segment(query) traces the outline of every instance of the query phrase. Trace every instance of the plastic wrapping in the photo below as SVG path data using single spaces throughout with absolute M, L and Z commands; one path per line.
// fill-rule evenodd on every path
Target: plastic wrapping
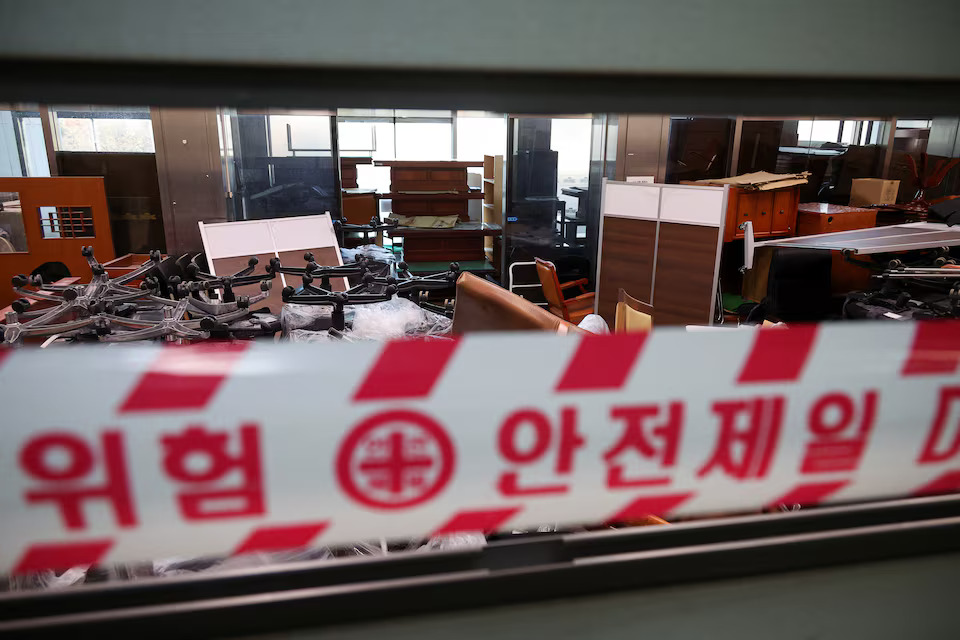
M 459 550 L 480 548 L 486 546 L 486 538 L 484 534 L 480 532 L 464 532 L 460 533 L 438 536 L 430 539 L 417 550 L 419 551 L 448 550 L 455 549 Z
M 382 341 L 405 337 L 443 336 L 450 334 L 452 327 L 452 320 L 446 317 L 421 308 L 415 303 L 405 298 L 395 297 L 389 301 L 355 307 L 352 329 L 348 335 L 355 340 L 371 340 Z
M 356 255 L 362 255 L 369 259 L 387 263 L 392 263 L 397 262 L 397 256 L 390 250 L 375 244 L 369 244 L 350 249 L 341 248 L 341 257 L 344 264 L 356 262 Z
M 282 334 L 288 337 L 294 330 L 326 331 L 332 324 L 332 305 L 310 305 L 287 303 L 281 309 L 280 319 Z M 345 307 L 345 319 L 348 324 L 354 308 Z
M 59 573 L 54 571 L 42 571 L 8 577 L 8 581 L 3 590 L 16 591 L 49 590 L 65 588 L 84 583 L 87 576 L 87 569 L 83 567 L 74 567 Z
M 360 542 L 345 546 L 308 548 L 283 551 L 249 553 L 225 557 L 187 558 L 172 558 L 153 562 L 153 575 L 159 577 L 245 569 L 294 562 L 324 560 L 331 560 L 347 557 L 369 557 L 387 555 L 388 549 L 385 541 Z
M 327 331 L 316 331 L 304 329 L 294 329 L 287 334 L 288 341 L 295 343 L 324 343 L 341 341 L 339 337 L 332 335 Z
M 351 341 L 384 341 L 406 337 L 424 337 L 443 338 L 452 332 L 452 320 L 444 316 L 424 309 L 408 299 L 396 297 L 385 302 L 347 307 L 347 329 L 342 337 L 329 335 L 325 330 L 320 331 L 301 328 L 291 329 L 287 334 L 291 342 L 327 342 L 345 339 Z M 309 309 L 327 308 L 331 307 L 309 307 L 305 305 L 288 305 L 284 307 L 305 307 Z M 352 310 L 353 316 L 351 323 L 349 314 Z
M 587 314 L 578 325 L 579 328 L 594 334 L 609 334 L 610 332 L 609 327 L 605 320 L 600 316 L 596 314 Z

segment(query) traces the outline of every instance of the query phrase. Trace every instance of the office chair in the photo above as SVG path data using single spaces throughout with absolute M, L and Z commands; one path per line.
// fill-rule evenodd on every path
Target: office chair
M 593 312 L 595 293 L 587 292 L 585 286 L 589 281 L 585 278 L 560 284 L 555 265 L 551 262 L 535 258 L 537 272 L 549 310 L 553 314 L 575 324 L 579 323 L 585 316 Z M 579 286 L 581 294 L 569 299 L 564 299 L 564 291 Z

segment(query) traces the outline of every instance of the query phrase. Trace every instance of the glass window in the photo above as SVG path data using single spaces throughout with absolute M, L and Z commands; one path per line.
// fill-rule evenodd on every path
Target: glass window
M 38 209 L 40 218 L 41 238 L 49 239 L 91 237 L 95 237 L 92 209 L 88 207 L 65 207 L 43 206 Z
M 280 157 L 322 155 L 331 155 L 332 146 L 329 116 L 311 115 L 268 115 L 271 156 Z
M 682 181 L 726 177 L 734 124 L 734 118 L 670 117 L 670 124 L 668 154 L 665 183 L 678 183 Z
M 893 150 L 888 178 L 900 181 L 898 202 L 905 203 L 920 199 L 929 200 L 955 193 L 959 171 L 955 169 L 947 173 L 939 183 L 924 188 L 921 183 L 928 183 L 937 170 L 954 155 L 953 144 L 942 145 L 937 143 L 943 130 L 939 126 L 937 132 L 933 131 L 934 120 L 926 117 L 913 117 L 897 118 L 894 134 Z M 949 138 L 955 138 L 955 126 L 948 126 Z M 922 156 L 925 152 L 930 154 L 925 165 Z M 931 138 L 934 140 L 934 148 L 930 149 Z M 913 176 L 915 169 L 921 180 Z
M 233 171 L 227 171 L 234 178 L 235 220 L 261 219 L 330 212 L 335 216 L 339 213 L 339 194 L 333 156 L 330 128 L 332 115 L 294 113 L 280 114 L 243 111 L 229 119 Z
M 376 130 L 373 122 L 357 121 L 339 121 L 338 126 L 338 142 L 341 155 L 354 155 L 371 154 L 377 149 Z
M 396 147 L 396 160 L 452 160 L 453 143 L 452 132 L 452 122 L 420 122 L 405 120 L 398 120 L 395 125 Z
M 459 114 L 456 123 L 456 159 L 463 161 L 478 161 L 485 155 L 505 155 L 507 126 L 506 117 L 501 115 L 464 116 Z
M 590 163 L 592 124 L 591 119 L 568 119 L 559 118 L 552 119 L 550 149 L 557 152 L 557 197 L 564 202 L 566 216 L 577 216 L 580 200 L 578 196 L 569 193 L 588 188 Z
M 365 119 L 349 117 L 340 117 L 338 123 L 338 143 L 341 157 L 358 156 L 370 157 L 376 160 L 395 160 L 394 122 L 392 118 Z M 386 192 L 390 190 L 390 168 L 366 164 L 357 166 L 357 188 Z M 392 115 L 392 110 L 370 110 L 374 111 L 389 111 Z
M 588 204 L 593 125 L 591 116 L 556 118 L 525 116 L 510 118 L 513 137 L 512 148 L 508 163 L 510 173 L 505 215 L 507 223 L 504 228 L 504 254 L 507 265 L 519 262 L 528 262 L 537 257 L 554 261 L 562 281 L 592 277 L 594 260 L 589 248 L 591 243 Z M 515 274 L 518 282 L 537 283 L 535 271 L 521 265 Z M 520 294 L 537 303 L 543 302 L 542 294 L 537 287 L 517 289 Z
M 798 135 L 801 142 L 801 146 L 818 147 L 825 143 L 838 143 L 840 140 L 840 129 L 843 121 L 835 120 L 798 120 Z
M 372 109 L 338 109 L 338 137 L 339 149 L 342 156 L 370 156 L 377 160 L 450 160 L 454 158 L 453 139 L 453 113 L 449 111 Z
M 894 136 L 894 151 L 909 154 L 918 154 L 926 151 L 928 141 L 930 136 L 931 120 L 914 118 L 912 119 L 897 119 Z
M 19 193 L 15 192 L 0 192 L 0 253 L 27 252 L 28 248 L 22 214 Z
M 49 176 L 50 172 L 40 115 L 38 111 L 11 109 L 0 109 L 0 177 L 18 177 Z
M 736 172 L 740 174 L 762 171 L 780 173 L 811 172 L 810 181 L 800 189 L 800 201 L 817 201 L 848 205 L 853 178 L 882 177 L 886 138 L 889 122 L 869 120 L 829 120 L 805 119 L 801 120 L 745 120 L 742 124 L 738 166 Z
M 148 107 L 116 107 L 62 106 L 52 108 L 59 151 L 94 152 L 154 153 L 155 149 L 150 111 Z

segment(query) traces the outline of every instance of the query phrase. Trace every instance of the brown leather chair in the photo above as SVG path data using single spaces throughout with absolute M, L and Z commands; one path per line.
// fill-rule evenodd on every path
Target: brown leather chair
M 463 273 L 457 281 L 457 296 L 453 322 L 453 333 L 493 331 L 539 330 L 543 331 L 581 333 L 585 332 L 576 326 L 552 314 L 544 309 L 497 285 L 469 273 Z
M 585 286 L 589 282 L 585 278 L 560 284 L 555 265 L 551 262 L 536 258 L 536 268 L 542 287 L 544 295 L 548 303 L 550 312 L 574 324 L 578 323 L 587 315 L 593 313 L 595 293 L 587 292 Z M 564 291 L 575 286 L 579 286 L 581 293 L 575 297 L 568 299 L 564 299 Z

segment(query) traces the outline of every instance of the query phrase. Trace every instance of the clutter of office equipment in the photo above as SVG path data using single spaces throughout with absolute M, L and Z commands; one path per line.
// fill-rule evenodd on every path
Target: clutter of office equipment
M 278 257 L 271 260 L 262 273 L 256 273 L 260 260 L 250 256 L 246 268 L 229 276 L 213 276 L 201 266 L 202 255 L 163 258 L 157 250 L 138 268 L 112 279 L 95 257 L 91 246 L 81 250 L 93 274 L 89 283 L 60 285 L 43 282 L 42 276 L 15 275 L 11 281 L 18 298 L 7 313 L 2 340 L 9 344 L 21 344 L 25 338 L 54 336 L 69 342 L 126 342 L 155 339 L 170 340 L 241 339 L 295 332 L 301 342 L 310 340 L 303 333 L 323 333 L 326 338 L 349 340 L 348 324 L 369 339 L 427 335 L 440 336 L 450 332 L 453 302 L 432 303 L 422 293 L 450 288 L 459 276 L 459 266 L 452 262 L 448 271 L 427 276 L 412 276 L 405 263 L 370 259 L 357 250 L 348 251 L 353 261 L 341 266 L 318 266 L 311 252 L 304 253 L 305 267 L 284 266 Z M 301 287 L 286 286 L 281 293 L 285 304 L 279 315 L 256 307 L 269 296 L 279 273 L 300 276 Z M 358 327 L 346 312 L 359 304 L 377 306 Z M 405 315 L 401 327 L 392 326 L 389 318 L 408 306 L 416 309 L 418 321 L 411 324 Z M 346 291 L 333 291 L 330 278 L 347 278 L 351 285 Z M 256 286 L 259 291 L 253 295 L 238 294 L 237 289 Z M 364 329 L 365 322 L 376 330 Z

